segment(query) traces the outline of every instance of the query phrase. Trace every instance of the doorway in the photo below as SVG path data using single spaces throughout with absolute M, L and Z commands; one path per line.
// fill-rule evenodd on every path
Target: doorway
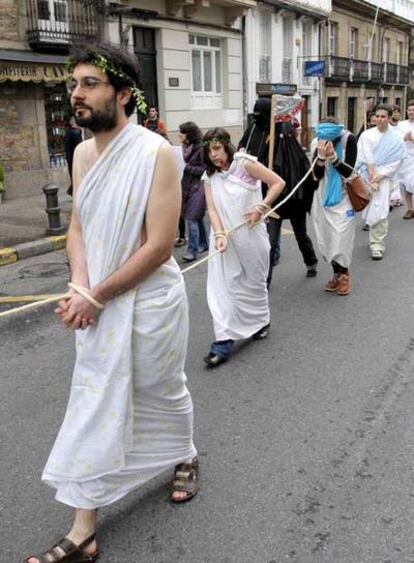
M 138 59 L 140 67 L 140 86 L 143 90 L 146 102 L 148 106 L 153 106 L 158 107 L 158 95 L 157 74 L 156 59 L 155 36 L 155 30 L 151 28 L 139 27 L 134 27 L 134 52 Z M 145 116 L 138 111 L 138 122 L 141 123 Z
M 355 97 L 348 97 L 348 101 L 347 122 L 347 129 L 353 133 L 355 133 L 355 129 L 356 107 L 356 102 L 357 98 Z

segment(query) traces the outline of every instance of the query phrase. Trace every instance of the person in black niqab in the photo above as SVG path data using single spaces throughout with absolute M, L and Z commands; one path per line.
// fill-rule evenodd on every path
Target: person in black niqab
M 270 266 L 267 282 L 269 287 L 272 279 L 273 267 L 279 263 L 280 255 L 280 240 L 281 228 L 283 219 L 289 219 L 291 223 L 298 245 L 307 269 L 307 277 L 314 277 L 317 273 L 316 266 L 318 261 L 314 249 L 312 241 L 307 233 L 306 220 L 306 213 L 310 213 L 314 191 L 317 187 L 317 182 L 310 176 L 296 192 L 289 201 L 277 210 L 280 219 L 269 217 L 267 225 L 271 245 L 270 254 Z M 284 199 L 309 170 L 310 164 L 304 150 L 296 139 L 295 125 L 293 121 L 276 122 L 275 131 L 275 142 L 273 162 L 273 170 L 285 180 L 286 184 L 285 188 L 276 201 L 274 205 Z M 269 152 L 269 143 L 271 108 L 271 100 L 267 98 L 258 98 L 255 104 L 253 122 L 241 139 L 238 148 L 245 148 L 248 153 L 258 157 L 259 161 L 268 166 Z M 262 184 L 263 196 L 267 190 L 267 186 Z

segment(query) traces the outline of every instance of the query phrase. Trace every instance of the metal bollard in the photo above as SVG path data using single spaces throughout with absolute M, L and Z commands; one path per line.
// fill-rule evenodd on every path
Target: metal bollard
M 45 185 L 42 189 L 46 197 L 46 213 L 48 214 L 48 218 L 49 226 L 46 230 L 46 235 L 60 235 L 64 233 L 64 228 L 61 224 L 60 213 L 60 208 L 58 205 L 58 196 L 59 186 L 55 183 L 50 183 Z

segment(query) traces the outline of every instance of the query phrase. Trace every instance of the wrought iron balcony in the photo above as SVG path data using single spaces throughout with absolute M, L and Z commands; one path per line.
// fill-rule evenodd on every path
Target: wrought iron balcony
M 98 24 L 97 3 L 93 0 L 26 0 L 27 6 L 27 37 L 31 48 L 39 50 L 53 50 L 64 51 L 68 49 L 72 43 L 97 39 Z
M 341 57 L 331 56 L 328 60 L 325 76 L 328 81 L 337 82 L 362 83 L 383 84 L 392 84 L 403 85 L 408 84 L 409 78 L 409 70 L 407 66 L 388 63 L 377 63 Z

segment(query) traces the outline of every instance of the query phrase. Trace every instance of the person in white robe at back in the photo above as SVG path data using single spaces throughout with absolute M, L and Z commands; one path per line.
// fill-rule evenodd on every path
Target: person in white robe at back
M 371 201 L 361 214 L 369 229 L 369 243 L 372 260 L 382 260 L 386 249 L 385 240 L 388 231 L 388 218 L 390 203 L 390 195 L 393 185 L 393 179 L 400 165 L 406 154 L 406 149 L 402 140 L 399 135 L 390 124 L 392 113 L 392 107 L 386 104 L 379 104 L 376 109 L 376 126 L 362 133 L 358 142 L 358 151 L 356 168 L 370 184 L 373 190 Z
M 403 193 L 407 209 L 402 219 L 408 220 L 414 218 L 413 198 L 414 190 L 414 99 L 407 102 L 407 111 L 408 119 L 400 122 L 398 125 L 398 129 L 405 143 L 407 151 L 407 156 L 402 162 L 398 172 L 397 178 L 401 189 Z

